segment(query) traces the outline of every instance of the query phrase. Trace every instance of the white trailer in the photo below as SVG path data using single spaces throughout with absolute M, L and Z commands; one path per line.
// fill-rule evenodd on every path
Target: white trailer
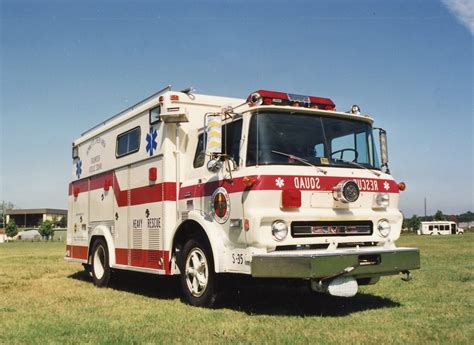
M 420 235 L 441 235 L 460 234 L 464 234 L 464 229 L 458 227 L 456 223 L 452 221 L 426 221 L 421 223 L 420 228 L 417 233 Z
M 106 286 L 113 271 L 119 269 L 167 275 L 180 275 L 184 297 L 192 305 L 211 306 L 221 291 L 218 282 L 223 272 L 265 278 L 290 278 L 307 280 L 313 290 L 348 296 L 356 294 L 359 285 L 376 283 L 381 276 L 403 273 L 409 276 L 409 270 L 420 268 L 419 251 L 415 248 L 397 248 L 394 243 L 400 236 L 402 216 L 398 208 L 400 190 L 404 189 L 404 183 L 398 184 L 388 172 L 385 130 L 380 130 L 382 164 L 378 163 L 371 117 L 350 113 L 337 112 L 331 99 L 262 90 L 250 94 L 247 100 L 195 94 L 190 89 L 179 92 L 166 88 L 82 134 L 72 145 L 72 180 L 69 187 L 69 209 L 66 260 L 83 263 L 90 271 L 96 286 Z

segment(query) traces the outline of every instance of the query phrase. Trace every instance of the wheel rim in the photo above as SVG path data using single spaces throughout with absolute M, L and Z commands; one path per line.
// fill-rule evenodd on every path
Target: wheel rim
M 199 297 L 205 292 L 208 282 L 208 265 L 206 257 L 203 251 L 199 248 L 193 248 L 189 253 L 186 260 L 185 267 L 186 281 L 188 289 L 194 297 Z
M 103 247 L 104 246 L 98 246 L 94 254 L 94 262 L 93 266 L 94 270 L 94 275 L 95 275 L 97 279 L 101 279 L 104 275 L 105 271 L 105 251 Z

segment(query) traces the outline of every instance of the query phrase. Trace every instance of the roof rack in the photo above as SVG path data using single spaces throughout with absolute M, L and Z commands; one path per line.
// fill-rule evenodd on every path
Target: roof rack
M 166 87 L 135 104 L 120 112 L 116 114 L 102 122 L 89 129 L 81 134 L 81 137 L 102 126 L 106 124 L 112 120 L 132 110 L 153 98 L 159 95 L 164 92 L 171 91 L 171 85 L 166 86 Z

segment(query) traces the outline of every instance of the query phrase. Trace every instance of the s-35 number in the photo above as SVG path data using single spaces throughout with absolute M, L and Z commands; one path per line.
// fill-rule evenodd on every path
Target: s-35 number
M 241 265 L 244 264 L 244 257 L 242 253 L 232 253 L 232 263 L 235 264 Z

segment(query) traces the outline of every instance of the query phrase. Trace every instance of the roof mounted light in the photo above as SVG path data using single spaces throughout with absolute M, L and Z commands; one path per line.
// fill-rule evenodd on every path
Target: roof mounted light
M 257 92 L 253 92 L 248 98 L 248 103 L 249 101 L 250 105 L 256 106 L 254 105 L 260 105 L 263 103 L 263 99 L 261 95 Z
M 352 105 L 351 110 L 350 109 L 349 113 L 359 115 L 361 114 L 360 109 L 361 108 L 357 105 Z
M 294 94 L 265 90 L 258 90 L 252 93 L 248 96 L 247 101 L 251 106 L 266 105 L 273 105 L 286 106 L 303 107 L 335 111 L 335 104 L 331 99 L 327 98 Z

